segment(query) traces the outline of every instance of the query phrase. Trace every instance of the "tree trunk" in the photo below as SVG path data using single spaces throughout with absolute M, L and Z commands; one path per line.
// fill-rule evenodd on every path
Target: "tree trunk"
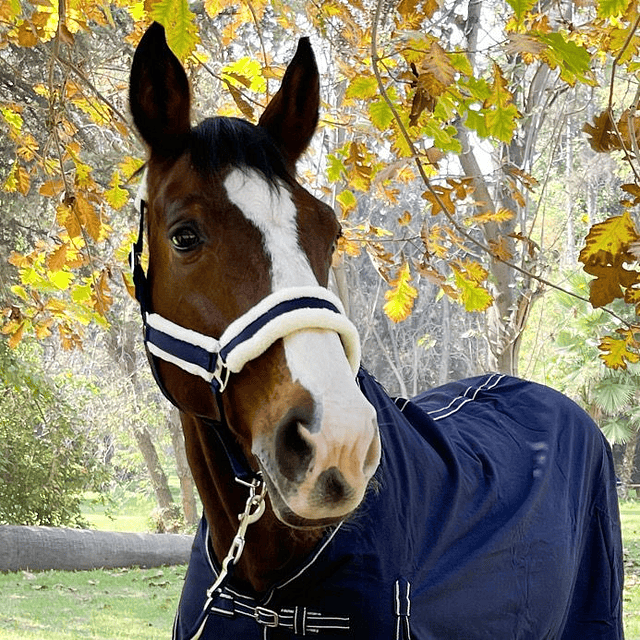
M 170 411 L 169 420 L 169 426 L 175 457 L 177 471 L 180 483 L 181 494 L 185 523 L 188 525 L 195 525 L 199 521 L 197 503 L 195 495 L 195 484 L 188 463 L 182 429 L 178 410 L 174 408 Z
M 8 526 L 0 526 L 0 571 L 88 570 L 98 568 L 151 567 L 188 563 L 193 541 L 193 536 L 178 535 L 112 532 L 45 527 Z
M 565 177 L 566 201 L 566 214 L 567 218 L 566 233 L 566 250 L 562 260 L 565 265 L 570 266 L 575 265 L 576 261 L 574 218 L 574 202 L 575 196 L 573 186 L 573 141 L 574 133 L 572 129 L 572 120 L 570 116 L 567 119 L 566 135 L 565 139 L 566 149 L 565 159 L 566 159 Z
M 448 381 L 451 350 L 451 343 L 450 310 L 449 304 L 447 296 L 442 296 L 442 323 L 441 354 L 438 375 L 438 384 L 442 385 Z
M 179 509 L 174 503 L 170 488 L 150 433 L 145 426 L 140 427 L 132 426 L 132 433 L 141 452 L 150 478 L 160 512 L 158 525 L 160 530 L 170 532 L 175 531 L 178 526 Z M 130 322 L 124 322 L 120 327 L 120 332 L 116 334 L 116 327 L 113 323 L 107 338 L 107 343 L 114 361 L 117 362 L 122 372 L 131 383 L 136 398 L 141 397 L 144 390 L 138 376 L 135 352 L 138 331 L 137 324 Z
M 629 491 L 634 469 L 635 458 L 640 441 L 640 430 L 634 430 L 626 444 L 624 452 L 620 474 L 620 480 L 621 486 L 620 497 L 625 500 L 630 498 Z
M 151 481 L 158 505 L 159 510 L 158 527 L 159 532 L 176 533 L 179 529 L 179 509 L 175 504 L 172 496 L 166 475 L 163 470 L 154 444 L 147 427 L 133 427 L 133 435 L 143 456 Z

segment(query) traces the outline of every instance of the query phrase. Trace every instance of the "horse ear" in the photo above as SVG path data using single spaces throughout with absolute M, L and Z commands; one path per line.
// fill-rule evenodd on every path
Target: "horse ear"
M 167 45 L 164 28 L 159 24 L 154 22 L 147 30 L 140 42 L 134 55 L 130 76 L 129 99 L 131 111 L 135 125 L 154 155 L 169 157 L 179 155 L 186 147 L 190 130 L 190 93 L 188 80 L 182 65 Z
M 290 170 L 294 172 L 296 162 L 307 147 L 314 133 L 318 121 L 319 103 L 319 75 L 314 55 L 308 38 L 301 38 L 294 57 L 287 68 L 280 88 L 266 108 L 259 121 L 259 125 L 267 130 L 282 152 Z

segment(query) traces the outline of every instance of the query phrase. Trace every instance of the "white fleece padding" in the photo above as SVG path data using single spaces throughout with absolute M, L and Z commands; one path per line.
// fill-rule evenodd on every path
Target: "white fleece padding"
M 202 348 L 210 353 L 219 353 L 221 346 L 220 341 L 214 338 L 184 327 L 173 322 L 156 313 L 146 314 L 147 325 L 170 336 L 196 346 Z
M 360 365 L 361 352 L 358 332 L 354 325 L 343 313 L 343 307 L 339 298 L 334 294 L 321 286 L 293 287 L 279 290 L 266 297 L 244 314 L 230 324 L 218 340 L 214 338 L 179 325 L 157 314 L 147 314 L 147 323 L 152 327 L 172 337 L 202 348 L 211 353 L 217 353 L 234 339 L 253 322 L 280 303 L 300 298 L 309 297 L 325 300 L 335 305 L 340 314 L 328 309 L 298 308 L 276 316 L 251 337 L 236 346 L 227 356 L 226 365 L 231 372 L 238 373 L 246 363 L 260 356 L 277 340 L 296 331 L 307 329 L 316 329 L 334 331 L 339 334 L 350 366 L 355 376 Z M 201 367 L 167 353 L 148 341 L 147 346 L 152 354 L 208 381 L 212 380 L 212 374 Z
M 304 329 L 324 329 L 334 331 L 340 334 L 347 357 L 354 373 L 358 370 L 360 363 L 360 345 L 357 330 L 344 314 L 343 305 L 337 296 L 323 287 L 317 286 L 305 286 L 280 289 L 267 296 L 248 311 L 229 325 L 220 338 L 220 345 L 227 345 L 250 324 L 280 303 L 299 298 L 310 297 L 326 300 L 336 306 L 340 313 L 325 309 L 300 308 L 276 317 L 251 338 L 237 346 L 227 357 L 227 365 L 232 372 L 238 373 L 246 363 L 264 353 L 276 340 L 296 331 Z
M 355 376 L 360 364 L 360 351 L 359 338 L 356 328 L 345 316 L 326 309 L 297 309 L 276 318 L 265 326 L 250 339 L 239 344 L 227 357 L 227 365 L 230 371 L 238 373 L 246 363 L 258 357 L 277 340 L 296 331 L 307 329 L 320 329 L 334 331 L 340 335 L 347 359 Z
M 135 198 L 134 202 L 135 210 L 139 212 L 141 209 L 142 201 L 147 201 L 147 169 L 145 168 L 143 172 L 137 192 Z
M 213 373 L 209 372 L 205 369 L 188 361 L 186 361 L 166 352 L 150 342 L 146 342 L 146 346 L 148 350 L 152 355 L 177 366 L 190 374 L 199 376 L 208 382 L 211 382 L 213 378 Z

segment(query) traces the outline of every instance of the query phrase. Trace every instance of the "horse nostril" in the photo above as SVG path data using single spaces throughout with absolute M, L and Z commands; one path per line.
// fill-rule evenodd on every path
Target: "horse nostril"
M 331 467 L 320 474 L 317 480 L 314 490 L 314 494 L 322 503 L 337 504 L 350 499 L 354 492 L 354 490 L 345 479 L 343 475 L 337 467 Z
M 302 435 L 306 429 L 303 422 L 294 418 L 290 418 L 278 427 L 276 438 L 276 460 L 280 471 L 285 478 L 293 482 L 300 483 L 304 478 L 314 457 L 314 446 Z

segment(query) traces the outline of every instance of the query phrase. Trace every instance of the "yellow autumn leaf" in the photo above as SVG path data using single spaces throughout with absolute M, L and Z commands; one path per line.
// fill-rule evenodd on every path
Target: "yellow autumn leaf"
M 621 216 L 614 216 L 602 222 L 592 226 L 585 240 L 585 246 L 579 254 L 579 260 L 585 264 L 603 264 L 616 262 L 614 258 L 627 250 L 630 244 L 640 239 L 634 223 L 629 213 L 625 211 Z
M 81 194 L 77 194 L 74 203 L 74 211 L 78 217 L 83 227 L 92 239 L 97 242 L 100 238 L 101 224 L 100 218 L 93 205 Z
M 640 355 L 638 352 L 638 344 L 635 342 L 635 351 L 630 350 L 629 338 L 616 338 L 608 336 L 603 338 L 598 348 L 603 352 L 600 357 L 608 367 L 614 369 L 627 369 L 627 363 L 636 363 L 640 361 Z
M 340 204 L 342 211 L 342 220 L 348 217 L 351 211 L 355 209 L 357 205 L 357 200 L 355 196 L 351 190 L 345 189 L 336 196 L 336 201 Z
M 185 61 L 195 50 L 200 41 L 198 30 L 195 21 L 195 15 L 189 7 L 188 0 L 162 0 L 154 3 L 150 11 L 151 17 L 165 27 L 168 46 L 181 61 Z
M 496 240 L 489 240 L 488 243 L 493 256 L 500 260 L 507 262 L 513 259 L 513 255 L 509 240 L 505 236 L 501 236 Z
M 59 195 L 63 189 L 64 184 L 62 180 L 56 179 L 46 181 L 42 184 L 39 190 L 40 195 L 48 197 L 55 197 Z
M 479 263 L 471 260 L 465 260 L 460 263 L 466 274 L 467 278 L 479 284 L 485 281 L 488 275 L 488 271 Z
M 53 323 L 53 319 L 47 318 L 37 324 L 34 328 L 36 336 L 40 340 L 50 336 L 51 332 L 50 328 Z
M 137 171 L 141 169 L 144 164 L 144 160 L 135 157 L 127 156 L 118 164 L 118 168 L 121 174 L 125 179 L 127 181 L 131 179 Z
M 59 271 L 53 272 L 49 271 L 46 275 L 49 282 L 55 287 L 60 290 L 64 290 L 68 289 L 75 276 L 71 273 L 67 271 Z
M 412 216 L 410 212 L 405 210 L 402 215 L 398 218 L 398 222 L 401 226 L 405 226 L 409 224 L 412 220 Z
M 399 269 L 395 279 L 390 280 L 392 288 L 385 292 L 385 297 L 387 301 L 383 308 L 386 315 L 393 321 L 397 323 L 402 321 L 409 317 L 413 308 L 414 302 L 419 292 L 410 283 L 412 278 L 408 262 L 404 262 Z
M 477 279 L 481 271 L 473 267 L 470 272 L 458 266 L 453 266 L 455 279 L 455 283 L 459 293 L 459 300 L 464 306 L 466 311 L 471 312 L 480 312 L 485 311 L 490 307 L 493 302 L 493 297 L 481 284 Z M 481 270 L 483 268 L 478 265 Z
M 22 339 L 24 332 L 25 328 L 26 320 L 20 323 L 15 331 L 11 335 L 8 341 L 8 346 L 14 350 L 18 345 Z
M 47 268 L 51 271 L 59 271 L 66 265 L 66 261 L 68 248 L 68 244 L 62 244 L 55 249 L 48 257 L 46 262 Z
M 129 192 L 121 186 L 120 176 L 119 171 L 116 170 L 113 175 L 110 183 L 111 189 L 104 192 L 105 199 L 112 208 L 118 210 L 122 208 L 130 199 Z
M 484 211 L 471 217 L 469 220 L 472 223 L 485 224 L 491 222 L 500 223 L 508 221 L 515 217 L 515 212 L 507 208 L 499 208 L 497 211 L 489 210 Z

